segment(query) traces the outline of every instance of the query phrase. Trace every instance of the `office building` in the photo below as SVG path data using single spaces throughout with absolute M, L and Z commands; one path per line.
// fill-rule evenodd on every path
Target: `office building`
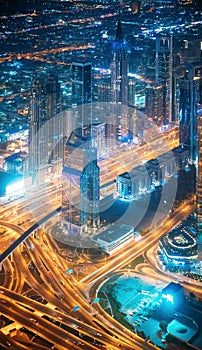
M 168 179 L 176 174 L 178 169 L 183 169 L 186 167 L 188 160 L 188 151 L 179 147 L 176 147 L 173 152 L 168 152 L 161 155 L 156 159 L 152 159 L 148 161 L 143 165 L 138 166 L 134 168 L 129 172 L 125 172 L 117 176 L 116 181 L 116 191 L 119 198 L 126 200 L 130 200 L 135 199 L 145 193 L 152 191 L 157 187 L 165 183 Z
M 177 170 L 181 169 L 184 170 L 187 166 L 189 162 L 189 152 L 188 148 L 187 148 L 183 146 L 179 146 L 172 150 L 175 160 L 175 165 Z
M 97 150 L 97 159 L 105 158 L 107 155 L 106 145 L 105 132 L 105 123 L 101 123 L 97 122 L 99 123 L 93 123 L 92 126 L 92 144 Z
M 101 77 L 95 78 L 94 76 L 95 83 L 93 87 L 93 102 L 97 102 L 97 103 L 101 108 L 103 103 L 108 103 L 110 102 L 110 98 L 111 84 L 110 76 L 106 76 L 108 77 Z
M 188 228 L 179 226 L 173 229 L 172 231 L 160 238 L 159 242 L 159 246 L 164 263 L 166 266 L 171 267 L 175 266 L 178 267 L 180 266 L 183 270 L 189 270 L 193 264 L 197 262 L 197 240 L 189 230 Z
M 197 127 L 198 135 L 198 165 L 197 184 L 197 205 L 196 209 L 197 215 L 197 228 L 198 254 L 199 260 L 202 261 L 202 110 L 200 110 L 198 114 L 198 123 Z
M 90 104 L 92 101 L 92 63 L 88 61 L 89 60 L 85 59 L 79 59 L 73 62 L 72 63 L 72 110 L 73 116 L 72 123 L 73 121 L 72 130 L 77 126 L 75 125 L 80 125 L 81 129 L 85 125 L 91 123 L 91 113 L 92 112 L 88 113 L 89 110 L 86 104 Z
M 184 40 L 184 44 L 181 50 L 180 51 L 180 62 L 185 65 L 187 64 L 191 64 L 200 62 L 201 58 L 201 40 L 197 38 L 194 40 Z
M 110 255 L 114 253 L 122 248 L 127 244 L 132 241 L 134 241 L 134 227 L 124 224 L 123 224 L 119 226 L 117 225 L 111 225 L 109 229 L 105 230 L 97 235 L 93 237 L 93 240 L 100 246 L 103 251 Z
M 62 213 L 63 221 L 66 225 L 68 234 L 73 235 L 86 233 L 88 228 L 96 227 L 99 223 L 99 203 L 100 181 L 100 172 L 97 163 L 97 151 L 95 147 L 92 147 L 92 136 L 81 136 L 82 131 L 77 130 L 72 132 L 65 146 L 65 151 L 63 173 Z
M 157 36 L 156 41 L 156 63 L 155 80 L 158 86 L 162 86 L 162 121 L 167 123 L 172 121 L 172 62 L 173 58 L 172 51 L 172 37 L 164 36 Z
M 162 294 L 162 310 L 165 314 L 170 316 L 173 315 L 176 308 L 184 303 L 184 299 L 185 299 L 183 287 L 179 284 L 172 282 L 171 283 L 164 288 L 163 287 Z
M 143 193 L 145 193 L 150 190 L 150 181 L 149 176 L 147 170 L 145 166 L 139 166 L 129 171 L 131 172 L 126 172 L 117 176 L 116 181 L 116 188 L 117 194 L 121 199 L 130 200 L 137 198 Z
M 111 65 L 111 101 L 114 103 L 122 103 L 123 105 L 127 105 L 128 103 L 128 76 L 127 78 L 128 70 L 128 66 L 126 54 L 125 50 L 125 46 L 123 36 L 121 22 L 119 19 L 117 26 L 116 36 L 115 40 L 113 44 L 113 57 Z
M 75 131 L 76 134 L 80 136 L 88 137 L 92 137 L 92 147 L 97 149 L 97 159 L 103 158 L 106 157 L 107 153 L 106 147 L 105 130 L 105 123 L 103 122 L 93 122 L 95 123 L 89 125 L 85 125 L 82 131 L 81 128 L 77 128 Z
M 35 78 L 32 83 L 29 110 L 29 144 L 28 171 L 32 176 L 33 182 L 37 182 L 40 183 L 48 180 L 52 176 L 61 174 L 61 172 L 63 153 L 63 146 L 61 141 L 62 135 L 62 122 L 59 114 L 61 111 L 61 98 L 60 85 L 57 77 L 52 75 L 47 78 Z
M 190 159 L 194 162 L 196 161 L 197 153 L 197 110 L 201 100 L 202 72 L 202 67 L 201 63 L 193 63 L 195 64 L 185 66 L 184 76 L 179 79 L 179 88 L 180 92 L 179 107 L 180 134 L 180 143 L 188 146 L 190 150 Z
M 146 87 L 146 93 L 145 110 L 148 117 L 153 119 L 156 123 L 158 120 L 160 121 L 163 114 L 163 98 L 162 100 L 163 93 L 163 89 L 162 85 L 158 85 L 154 83 L 155 84 L 148 84 Z
M 136 79 L 135 77 L 129 76 L 128 79 L 128 105 L 131 107 L 136 107 L 136 83 L 137 85 Z
M 116 125 L 117 130 L 108 130 L 108 134 L 116 134 L 116 140 L 120 141 L 124 138 L 128 139 L 129 121 L 129 117 L 127 112 L 128 100 L 128 66 L 123 36 L 121 22 L 119 19 L 117 26 L 116 36 L 115 40 L 113 44 L 113 56 L 111 66 L 111 92 L 110 101 L 115 107 L 112 118 L 112 126 Z
M 25 152 L 17 152 L 5 158 L 5 160 L 4 169 L 12 174 L 19 175 L 24 175 L 26 171 L 26 163 L 27 153 Z

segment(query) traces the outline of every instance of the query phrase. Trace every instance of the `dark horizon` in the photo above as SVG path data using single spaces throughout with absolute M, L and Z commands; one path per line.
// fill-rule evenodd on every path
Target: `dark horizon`
M 17 11 L 27 12 L 29 10 L 33 9 L 33 5 L 34 6 L 36 10 L 41 10 L 47 6 L 49 6 L 53 4 L 59 6 L 64 5 L 64 1 L 52 0 L 42 0 L 44 1 L 36 0 L 0 0 L 0 14 L 9 14 L 7 15 L 13 14 Z M 193 0 L 192 4 L 187 4 L 186 6 L 187 10 L 189 7 L 191 8 L 195 7 L 197 11 L 202 9 L 202 4 L 201 0 Z M 174 6 L 179 6 L 184 7 L 184 3 L 183 5 L 181 0 L 174 0 L 173 3 Z M 98 3 L 100 4 L 101 2 L 97 0 L 97 1 L 88 0 L 86 1 L 77 1 L 78 3 L 82 3 L 82 2 L 91 4 L 94 3 Z M 71 3 L 71 1 L 66 1 L 66 4 Z M 136 2 L 141 3 L 141 0 L 139 0 Z M 113 3 L 109 0 L 108 2 L 109 3 Z M 106 0 L 104 3 L 106 4 Z M 118 0 L 117 3 L 119 2 Z

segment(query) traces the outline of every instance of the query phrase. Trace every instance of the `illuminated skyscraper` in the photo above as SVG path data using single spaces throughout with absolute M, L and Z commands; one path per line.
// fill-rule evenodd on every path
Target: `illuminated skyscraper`
M 92 63 L 85 59 L 81 59 L 76 61 L 72 62 L 72 107 L 75 111 L 73 110 L 74 115 L 73 120 L 75 117 L 75 124 L 72 128 L 73 130 L 78 123 L 82 127 L 86 124 L 91 123 L 91 115 L 87 117 L 87 108 L 86 104 L 92 103 Z M 90 116 L 90 120 L 86 119 Z
M 198 124 L 197 128 L 198 132 L 198 162 L 197 191 L 197 221 L 198 249 L 198 256 L 200 261 L 202 261 L 202 110 L 200 110 L 198 114 L 198 118 L 197 122 Z
M 179 80 L 180 98 L 179 102 L 180 134 L 180 142 L 190 147 L 190 157 L 193 162 L 197 161 L 196 160 L 197 152 L 197 112 L 198 106 L 201 100 L 202 75 L 202 67 L 201 63 L 197 63 L 190 65 L 185 66 L 185 72 L 184 77 Z
M 62 142 L 59 142 L 62 132 L 62 128 L 61 121 L 58 114 L 61 112 L 61 96 L 60 85 L 57 77 L 52 75 L 46 79 L 38 78 L 34 79 L 32 83 L 29 110 L 29 155 L 28 159 L 29 171 L 31 174 L 34 182 L 42 182 L 46 181 L 48 176 L 52 174 L 60 174 L 62 165 L 63 149 Z
M 92 142 L 93 146 L 97 149 L 97 159 L 99 159 L 105 157 L 106 157 L 107 151 L 106 153 L 106 148 L 105 129 L 105 123 L 101 123 L 97 122 L 99 123 L 93 123 L 92 128 Z
M 122 32 L 121 21 L 119 20 L 118 22 L 115 41 L 114 40 L 113 47 L 113 59 L 111 65 L 111 102 L 116 103 L 120 103 L 120 102 L 124 105 L 128 105 L 128 66 L 126 54 L 125 50 L 125 46 Z
M 163 106 L 162 117 L 164 122 L 172 121 L 172 61 L 173 57 L 172 52 L 172 37 L 161 36 L 156 38 L 156 75 L 155 79 L 157 84 L 162 86 L 162 108 Z
M 117 26 L 116 36 L 115 40 L 113 44 L 113 57 L 111 65 L 111 93 L 110 100 L 113 105 L 114 103 L 114 109 L 113 114 L 111 118 L 111 126 L 110 123 L 107 126 L 107 134 L 108 140 L 113 140 L 113 136 L 117 141 L 121 141 L 123 137 L 128 139 L 128 132 L 130 123 L 129 118 L 127 111 L 128 101 L 128 66 L 123 36 L 121 22 L 119 19 Z
M 148 117 L 153 119 L 156 121 L 161 117 L 163 112 L 162 95 L 162 85 L 158 86 L 155 84 L 148 84 L 146 87 L 146 100 L 145 107 L 146 113 Z
M 100 108 L 102 108 L 102 104 L 110 101 L 110 87 L 111 89 L 110 82 L 110 78 L 109 76 L 107 77 L 101 77 L 98 79 L 97 79 L 93 89 L 94 93 L 94 102 L 96 102 L 99 104 Z
M 81 131 L 77 133 L 76 131 L 72 132 L 65 146 L 65 155 L 63 171 L 63 183 L 62 206 L 63 221 L 67 227 L 68 233 L 72 235 L 77 234 L 82 234 L 87 232 L 88 227 L 96 227 L 99 223 L 99 203 L 100 181 L 100 172 L 97 163 L 97 151 L 95 147 L 92 147 L 92 140 L 91 136 L 81 136 Z

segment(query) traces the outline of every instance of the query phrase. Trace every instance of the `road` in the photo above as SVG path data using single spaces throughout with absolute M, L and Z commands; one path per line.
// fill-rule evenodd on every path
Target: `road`
M 107 348 L 111 345 L 113 349 L 151 349 L 155 347 L 150 344 L 145 344 L 143 340 L 121 325 L 102 310 L 98 304 L 91 304 L 96 294 L 95 286 L 99 285 L 100 281 L 107 278 L 110 274 L 118 270 L 140 254 L 154 245 L 158 241 L 159 237 L 178 223 L 194 208 L 191 200 L 177 209 L 174 216 L 168 219 L 167 223 L 156 231 L 151 232 L 133 245 L 128 245 L 122 252 L 107 260 L 103 266 L 103 259 L 97 266 L 98 272 L 84 281 L 77 281 L 76 276 L 65 272 L 71 265 L 69 261 L 59 256 L 54 242 L 42 232 L 29 237 L 25 242 L 25 247 L 17 249 L 13 255 L 11 266 L 5 265 L 8 259 L 3 264 L 5 275 L 10 281 L 9 285 L 0 288 L 1 313 L 14 321 L 13 327 L 22 326 L 55 345 L 57 349 L 90 349 Z M 31 299 L 30 295 L 40 296 L 46 301 L 45 305 L 38 301 Z M 19 342 L 7 336 L 6 340 L 17 346 Z M 65 330 L 57 324 L 58 319 L 69 328 Z M 5 346 L 5 338 L 3 337 L 0 344 Z M 76 305 L 80 306 L 77 311 L 73 311 Z M 43 317 L 51 317 L 51 321 Z
M 6 258 L 1 272 L 3 282 L 0 292 L 1 313 L 13 321 L 11 325 L 7 326 L 11 329 L 26 329 L 32 332 L 33 336 L 44 338 L 43 346 L 47 349 L 47 341 L 58 349 L 138 349 L 155 349 L 154 345 L 145 343 L 143 339 L 124 327 L 102 310 L 99 305 L 92 302 L 96 296 L 98 286 L 102 281 L 107 279 L 111 274 L 119 270 L 132 260 L 153 246 L 163 234 L 169 231 L 193 210 L 193 199 L 186 201 L 172 213 L 172 217 L 167 217 L 163 226 L 151 231 L 134 244 L 129 244 L 109 258 L 91 261 L 88 254 L 78 254 L 74 252 L 70 254 L 73 258 L 64 257 L 59 254 L 60 249 L 57 244 L 48 233 L 48 228 L 51 224 L 41 227 L 36 226 L 34 235 L 29 236 L 24 242 L 23 234 L 33 226 L 34 222 L 41 224 L 46 217 L 61 204 L 61 185 L 54 184 L 33 193 L 27 193 L 27 197 L 18 201 L 0 208 L 0 225 L 5 229 L 1 236 L 3 244 L 9 246 L 9 253 L 12 248 L 12 241 L 20 238 L 24 243 L 16 248 L 10 259 Z M 74 270 L 75 261 L 78 265 L 80 259 L 89 267 L 94 265 L 94 273 L 89 275 L 78 281 L 78 275 Z M 6 342 L 12 343 L 14 348 L 23 349 L 23 345 L 19 340 L 9 337 L 9 331 L 0 338 L 0 345 L 5 346 Z M 131 167 L 134 166 L 135 158 L 132 149 L 127 149 L 125 157 L 119 156 L 118 161 L 128 161 Z M 146 152 L 148 157 L 154 157 L 153 150 L 148 154 L 148 145 L 143 145 L 139 152 L 139 158 Z M 156 149 L 159 153 L 162 146 L 162 140 L 155 140 Z M 175 142 L 175 134 L 173 130 L 169 136 L 163 136 L 171 139 L 169 145 Z M 110 169 L 114 179 L 116 165 Z M 107 167 L 111 162 L 104 160 L 102 165 Z M 36 345 L 30 341 L 29 348 L 33 350 Z M 74 273 L 65 273 L 72 268 Z

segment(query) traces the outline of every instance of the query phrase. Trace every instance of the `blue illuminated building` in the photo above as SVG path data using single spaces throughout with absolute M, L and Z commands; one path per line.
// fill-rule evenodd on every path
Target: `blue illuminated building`
M 144 193 L 149 190 L 150 190 L 150 182 L 147 170 L 144 166 L 139 166 L 128 172 L 126 172 L 116 177 L 116 188 L 119 198 L 126 200 L 131 200 L 136 198 L 143 193 Z
M 185 169 L 188 164 L 188 160 L 189 152 L 186 148 L 180 147 L 176 147 L 172 152 L 168 152 L 161 155 L 156 159 L 152 159 L 147 162 L 143 165 L 138 166 L 134 168 L 129 172 L 125 172 L 117 176 L 116 181 L 116 189 L 118 197 L 125 200 L 131 200 L 137 198 L 142 194 L 153 191 L 157 187 L 160 185 L 164 185 L 170 178 L 177 174 L 179 169 Z
M 11 173 L 4 171 L 0 170 L 0 197 L 3 196 L 9 196 L 18 195 L 18 194 L 23 192 L 24 188 L 24 180 L 22 175 L 15 175 Z
M 121 22 L 119 19 L 117 27 L 116 38 L 113 44 L 113 58 L 111 66 L 111 101 L 114 103 L 121 103 L 125 105 L 129 104 L 128 103 L 128 66 L 125 48 L 121 24 Z
M 156 41 L 156 70 L 155 79 L 157 84 L 162 86 L 162 91 L 163 121 L 168 122 L 172 121 L 172 66 L 173 62 L 172 43 L 172 37 L 163 35 L 165 36 L 157 36 Z
M 92 140 L 91 136 L 82 136 L 74 131 L 71 134 L 65 145 L 65 156 L 63 170 L 63 182 L 62 205 L 63 222 L 66 224 L 68 232 L 73 235 L 76 234 L 82 234 L 87 232 L 88 227 L 96 227 L 99 223 L 99 208 L 100 176 L 100 171 L 97 162 L 97 149 L 92 146 Z
M 179 103 L 179 110 L 180 132 L 180 142 L 185 145 L 189 146 L 190 150 L 190 157 L 192 161 L 196 161 L 197 155 L 197 112 L 201 97 L 201 84 L 202 70 L 202 66 L 201 62 L 192 64 L 186 65 L 184 69 L 185 70 L 184 75 L 179 81 L 180 98 Z
M 13 174 L 24 174 L 26 169 L 26 163 L 27 153 L 25 152 L 18 152 L 5 158 L 5 164 L 4 168 L 9 172 Z
M 162 259 L 167 266 L 172 267 L 176 266 L 186 270 L 191 268 L 192 264 L 197 261 L 198 254 L 197 253 L 197 239 L 189 232 L 188 228 L 183 227 L 179 226 L 160 239 L 159 244 L 162 256 Z
M 200 261 L 202 261 L 202 110 L 199 110 L 198 115 L 198 125 L 197 129 L 198 133 L 198 162 L 197 191 L 197 206 L 196 210 L 197 214 L 197 229 L 198 249 L 198 256 Z
M 183 287 L 179 284 L 172 282 L 170 284 L 165 287 L 162 291 L 162 311 L 165 312 L 166 316 L 168 314 L 170 315 L 174 312 L 177 307 L 184 303 L 184 296 Z
M 129 129 L 132 130 L 129 124 L 129 117 L 125 109 L 128 104 L 128 65 L 125 47 L 122 30 L 121 22 L 119 19 L 117 26 L 116 36 L 115 40 L 113 44 L 113 57 L 111 65 L 111 94 L 110 99 L 111 103 L 116 106 L 114 113 L 113 120 L 111 120 L 111 124 L 108 128 L 108 134 L 116 134 L 117 141 L 127 141 L 132 136 L 129 136 Z M 117 108 L 118 104 L 120 106 Z

